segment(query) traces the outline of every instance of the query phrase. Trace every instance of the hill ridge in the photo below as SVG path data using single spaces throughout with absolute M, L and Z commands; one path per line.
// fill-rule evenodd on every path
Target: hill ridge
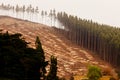
M 61 76 L 71 75 L 73 72 L 73 74 L 82 75 L 86 74 L 88 65 L 91 64 L 95 65 L 99 65 L 99 66 L 104 68 L 108 68 L 108 67 L 112 69 L 112 67 L 108 64 L 99 59 L 94 58 L 90 53 L 87 53 L 90 51 L 85 51 L 85 50 L 76 45 L 71 43 L 71 42 L 61 35 L 57 33 L 56 29 L 52 27 L 49 27 L 45 25 L 32 22 L 31 22 L 24 20 L 16 19 L 11 17 L 3 16 L 4 17 L 0 17 L 0 29 L 3 29 L 3 33 L 5 31 L 9 31 L 9 33 L 21 33 L 28 42 L 31 42 L 30 47 L 34 47 L 35 37 L 38 36 L 39 36 L 42 44 L 45 51 L 45 55 L 48 60 L 51 55 L 55 55 L 57 57 L 58 61 L 58 75 Z

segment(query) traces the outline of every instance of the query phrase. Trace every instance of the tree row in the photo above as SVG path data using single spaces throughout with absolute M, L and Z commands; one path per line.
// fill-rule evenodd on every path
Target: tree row
M 67 13 L 63 12 L 59 12 L 57 15 L 58 20 L 64 25 L 64 30 L 60 29 L 59 28 L 59 32 L 65 36 L 67 38 L 73 42 L 79 45 L 84 48 L 86 48 L 97 54 L 104 60 L 112 64 L 113 65 L 118 66 L 116 67 L 120 66 L 120 36 L 119 38 L 120 34 L 120 29 L 115 27 L 109 26 L 110 25 L 99 24 L 95 22 L 94 22 L 91 20 L 87 20 L 79 18 L 76 16 L 68 15 Z
M 37 15 L 35 17 L 35 18 L 39 18 L 42 17 L 42 22 L 43 24 L 43 20 L 47 21 L 45 20 L 47 16 L 48 17 L 49 17 L 51 22 L 51 26 L 55 25 L 53 26 L 55 26 L 56 16 L 56 10 L 54 9 L 52 9 L 48 12 L 44 10 L 41 10 L 41 13 L 38 6 L 34 7 L 30 4 L 31 5 L 26 6 L 26 5 L 21 6 L 17 5 L 13 6 L 9 4 L 7 4 L 7 5 L 2 3 L 1 5 L 0 3 L 0 9 L 3 10 L 8 11 L 8 14 L 10 10 L 11 11 L 14 13 L 16 13 L 16 15 L 17 19 L 20 14 L 18 13 L 22 13 L 22 15 L 24 16 L 20 17 L 24 19 L 25 18 L 25 14 L 26 12 L 29 16 L 30 14 L 30 19 L 33 19 L 33 14 Z M 7 15 L 9 16 L 9 14 Z

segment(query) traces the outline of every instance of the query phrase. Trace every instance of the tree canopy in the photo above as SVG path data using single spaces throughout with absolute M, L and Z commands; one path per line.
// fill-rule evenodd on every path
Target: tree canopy
M 50 70 L 46 79 L 47 80 L 58 80 L 57 71 L 57 58 L 53 56 L 51 56 L 50 60 L 51 58 Z
M 108 25 L 103 24 L 99 24 L 95 22 L 94 22 L 91 20 L 82 19 L 77 17 L 78 16 L 68 15 L 67 13 L 63 12 L 58 12 L 57 17 L 58 20 L 63 24 L 64 28 L 64 30 L 60 29 L 58 29 L 58 33 L 59 32 L 65 36 L 65 37 L 78 45 L 79 45 L 84 48 L 88 49 L 97 54 L 104 60 L 115 66 L 119 67 L 120 65 L 120 36 L 119 38 L 120 34 L 120 28 L 113 27 Z
M 45 73 L 46 75 L 46 66 L 48 65 L 48 61 L 45 61 L 44 50 L 42 49 L 42 45 L 40 41 L 39 37 L 36 37 L 36 39 L 35 46 L 36 44 L 36 49 L 35 49 L 28 47 L 27 43 L 24 39 L 21 34 L 18 33 L 14 34 L 9 34 L 8 32 L 4 33 L 1 33 L 0 31 L 0 78 L 4 79 L 17 80 L 39 80 L 43 79 L 45 80 L 46 76 Z M 53 61 L 52 59 L 51 61 Z M 56 62 L 56 59 L 55 60 Z M 52 71 L 51 72 L 52 74 Z
M 87 77 L 88 75 L 89 80 L 99 80 L 100 77 L 102 77 L 102 74 L 100 69 L 96 66 L 89 66 L 88 72 Z

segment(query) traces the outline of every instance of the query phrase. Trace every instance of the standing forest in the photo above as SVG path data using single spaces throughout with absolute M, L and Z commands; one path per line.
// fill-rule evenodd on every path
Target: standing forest
M 26 7 L 25 5 L 21 6 L 18 5 L 14 6 L 9 5 L 11 4 L 6 5 L 1 3 L 0 8 L 0 9 L 4 11 L 8 11 L 8 16 L 10 11 L 11 12 L 15 13 L 15 18 L 21 19 L 27 21 L 33 21 L 35 16 L 35 20 L 39 20 L 40 16 L 41 17 L 41 21 L 40 21 L 44 26 L 47 25 L 48 19 L 50 23 L 48 26 L 53 29 L 56 30 L 56 34 L 58 34 L 62 36 L 72 43 L 86 50 L 91 51 L 92 55 L 96 55 L 102 60 L 114 67 L 117 74 L 118 78 L 113 78 L 113 77 L 109 80 L 117 80 L 120 76 L 120 28 L 114 27 L 109 25 L 101 24 L 98 23 L 91 20 L 83 19 L 80 18 L 76 16 L 68 14 L 65 12 L 58 12 L 54 9 L 52 9 L 48 12 L 44 10 L 39 11 L 39 8 L 36 6 L 35 8 L 30 5 Z M 36 48 L 32 48 L 28 46 L 30 43 L 26 41 L 22 35 L 23 34 L 17 33 L 11 34 L 7 31 L 3 33 L 1 29 L 0 31 L 0 80 L 65 80 L 65 78 L 62 78 L 58 77 L 57 73 L 58 69 L 57 62 L 57 57 L 56 57 L 51 53 L 50 61 L 46 60 L 45 52 L 44 51 L 42 47 L 42 44 L 40 40 L 39 36 L 36 35 L 36 38 L 34 43 L 35 47 Z M 102 71 L 96 66 L 91 66 L 88 68 L 88 72 L 86 75 L 87 78 L 83 80 L 103 80 L 101 79 L 100 79 L 103 75 Z M 74 75 L 70 75 L 70 80 L 74 80 Z M 45 70 L 49 65 L 49 71 Z M 28 15 L 28 20 L 26 19 L 26 15 Z

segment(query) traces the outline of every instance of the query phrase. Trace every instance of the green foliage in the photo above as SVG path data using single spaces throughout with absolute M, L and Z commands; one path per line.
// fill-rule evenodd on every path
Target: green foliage
M 38 37 L 37 36 L 36 43 L 36 49 L 30 48 L 26 45 L 28 44 L 22 37 L 22 35 L 17 33 L 18 34 L 10 34 L 7 32 L 5 33 L 0 33 L 0 77 L 4 79 L 17 80 L 40 80 L 40 78 L 45 78 L 46 69 L 44 68 L 48 65 L 48 61 L 45 61 L 44 51 L 43 51 L 41 43 Z
M 50 60 L 51 58 L 50 62 L 51 60 L 50 69 L 50 70 L 46 78 L 46 80 L 58 80 L 57 73 L 57 58 L 53 56 L 51 56 Z
M 40 70 L 40 73 L 43 78 L 44 79 L 45 79 L 46 69 L 44 68 L 48 65 L 48 61 L 45 61 L 44 51 L 43 51 L 41 43 L 39 37 L 37 35 L 35 43 L 36 47 L 36 50 L 39 55 L 36 56 L 39 57 L 42 64 L 42 66 Z
M 43 51 L 41 43 L 39 37 L 37 35 L 35 43 L 36 49 L 37 51 L 44 55 L 44 51 Z
M 96 66 L 89 66 L 88 72 L 87 75 L 89 79 L 90 80 L 99 80 L 100 77 L 102 77 L 102 74 L 100 69 Z
M 66 38 L 79 45 L 82 47 L 86 48 L 92 51 L 93 52 L 98 54 L 103 60 L 107 61 L 113 65 L 118 66 L 120 66 L 120 37 L 119 38 L 120 34 L 120 28 L 113 27 L 108 25 L 99 24 L 95 22 L 91 21 L 93 20 L 88 20 L 79 18 L 76 16 L 68 15 L 67 13 L 63 12 L 59 12 L 57 15 L 57 19 L 61 22 L 64 27 L 64 30 L 60 29 L 57 30 L 66 37 Z

